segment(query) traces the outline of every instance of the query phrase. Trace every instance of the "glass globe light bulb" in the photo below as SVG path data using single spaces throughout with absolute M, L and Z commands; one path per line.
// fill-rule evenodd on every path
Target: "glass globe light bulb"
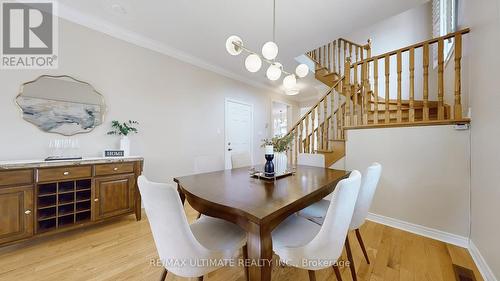
M 271 41 L 269 41 L 264 44 L 262 48 L 262 54 L 264 57 L 265 58 L 269 60 L 273 60 L 277 57 L 278 51 L 278 47 L 276 43 Z
M 275 64 L 270 65 L 266 72 L 266 75 L 269 80 L 274 81 L 278 80 L 281 76 L 282 73 L 281 68 L 281 64 L 277 63 L 273 63 Z
M 240 37 L 233 35 L 232 34 L 226 41 L 226 49 L 228 53 L 234 56 L 238 55 L 242 52 L 242 48 L 239 47 L 234 45 L 234 43 L 242 44 L 243 43 Z
M 254 73 L 260 70 L 260 69 L 262 65 L 262 61 L 260 57 L 256 54 L 250 54 L 245 60 L 245 66 L 248 71 Z
M 299 64 L 296 68 L 296 73 L 298 77 L 302 78 L 307 76 L 309 72 L 309 69 L 307 65 L 305 64 Z
M 289 74 L 291 75 L 287 75 L 283 80 L 283 84 L 286 89 L 291 89 L 295 87 L 297 83 L 296 78 L 294 74 Z

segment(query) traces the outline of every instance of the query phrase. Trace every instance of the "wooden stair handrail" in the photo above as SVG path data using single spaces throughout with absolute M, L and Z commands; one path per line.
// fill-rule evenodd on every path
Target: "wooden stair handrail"
M 387 56 L 392 56 L 409 51 L 413 48 L 414 49 L 420 48 L 427 44 L 429 45 L 437 43 L 441 40 L 445 40 L 453 38 L 457 35 L 461 34 L 462 35 L 466 34 L 470 32 L 470 28 L 466 28 L 459 31 L 454 32 L 440 37 L 438 37 L 418 43 L 405 47 L 392 51 L 379 55 L 370 57 L 360 61 L 358 64 L 361 64 L 365 62 L 371 62 L 377 59 L 382 59 L 386 57 Z M 355 67 L 352 63 L 351 68 Z

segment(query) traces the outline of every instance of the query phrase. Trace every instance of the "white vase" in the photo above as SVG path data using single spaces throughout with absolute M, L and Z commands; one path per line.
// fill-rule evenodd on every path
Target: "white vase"
M 124 156 L 130 156 L 130 141 L 128 137 L 129 136 L 122 136 L 122 138 L 120 140 L 120 150 L 123 150 L 124 152 Z
M 274 155 L 274 160 L 273 160 L 275 168 L 275 173 L 279 175 L 279 174 L 283 174 L 286 172 L 287 168 L 287 164 L 288 164 L 286 152 L 275 152 Z

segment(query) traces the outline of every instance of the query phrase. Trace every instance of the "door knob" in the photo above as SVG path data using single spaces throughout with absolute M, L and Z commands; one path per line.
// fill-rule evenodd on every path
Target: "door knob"
M 232 151 L 232 149 L 230 148 L 228 148 L 228 151 Z
M 28 209 L 25 211 L 26 216 L 27 215 L 30 215 L 32 211 Z
M 70 174 L 68 171 L 66 171 L 62 174 L 66 176 Z
M 118 167 L 116 167 L 112 170 L 117 171 L 118 171 Z
M 96 198 L 95 197 L 94 202 L 98 202 L 99 200 L 100 199 Z

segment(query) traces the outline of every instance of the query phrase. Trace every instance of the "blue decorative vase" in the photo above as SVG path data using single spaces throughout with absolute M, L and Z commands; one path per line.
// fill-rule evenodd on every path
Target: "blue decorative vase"
M 274 168 L 274 164 L 272 161 L 274 157 L 274 154 L 265 154 L 265 159 L 267 160 L 264 167 L 264 173 L 266 177 L 274 177 L 275 173 Z

